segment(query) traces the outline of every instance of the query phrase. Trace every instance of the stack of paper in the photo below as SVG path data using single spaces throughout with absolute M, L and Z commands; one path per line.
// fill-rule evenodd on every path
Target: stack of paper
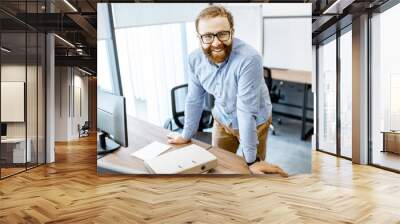
M 132 153 L 130 155 L 138 158 L 144 161 L 154 158 L 158 156 L 164 152 L 171 148 L 171 147 L 172 146 L 165 144 L 159 142 L 155 141 L 150 144 Z

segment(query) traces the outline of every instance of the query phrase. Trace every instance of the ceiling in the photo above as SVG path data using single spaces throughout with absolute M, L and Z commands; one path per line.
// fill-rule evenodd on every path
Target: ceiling
M 46 6 L 46 1 L 30 0 L 0 0 L 0 24 L 2 32 L 2 45 L 13 50 L 7 54 L 7 59 L 16 62 L 26 57 L 29 59 L 35 57 L 37 49 L 37 41 L 32 39 L 39 33 L 48 32 L 53 32 L 58 35 L 55 38 L 55 45 L 56 65 L 78 66 L 88 71 L 93 74 L 96 74 L 96 35 L 97 23 L 96 6 L 99 1 L 89 0 L 70 0 L 66 1 L 60 0 L 48 0 Z M 25 38 L 25 33 L 26 29 L 28 33 L 27 38 Z M 44 47 L 42 44 L 38 47 Z M 6 54 L 2 51 L 2 55 Z M 31 32 L 35 34 L 28 34 Z
M 28 31 L 51 32 L 55 32 L 60 38 L 55 38 L 56 65 L 62 65 L 79 66 L 86 69 L 96 74 L 96 40 L 97 20 L 96 9 L 97 3 L 104 2 L 167 2 L 165 1 L 140 1 L 136 0 L 127 1 L 75 0 L 48 0 L 47 8 L 45 0 L 0 0 L 0 23 L 2 32 L 3 46 L 8 42 L 8 48 L 12 48 L 15 54 L 25 54 L 25 39 L 23 34 L 28 27 Z M 367 10 L 371 10 L 385 3 L 388 0 L 294 0 L 272 0 L 268 1 L 258 0 L 252 1 L 241 1 L 241 2 L 302 3 L 312 3 L 312 21 L 313 43 L 315 44 L 336 32 L 337 27 L 345 26 L 351 23 L 352 18 Z M 28 37 L 28 53 L 34 53 L 35 43 L 31 43 Z M 199 0 L 176 0 L 173 2 L 199 2 Z M 231 0 L 227 1 L 222 0 L 221 2 L 232 2 Z M 70 43 L 67 43 L 61 39 L 63 39 Z

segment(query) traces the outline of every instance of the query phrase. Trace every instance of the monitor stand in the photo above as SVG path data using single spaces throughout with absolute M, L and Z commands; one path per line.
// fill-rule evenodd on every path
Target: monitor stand
M 110 153 L 120 148 L 120 145 L 110 138 L 108 136 L 106 133 L 100 133 L 99 136 L 97 144 L 97 154 L 100 155 Z

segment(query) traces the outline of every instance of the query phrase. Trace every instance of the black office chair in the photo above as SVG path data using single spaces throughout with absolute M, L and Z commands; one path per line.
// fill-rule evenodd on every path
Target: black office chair
M 267 67 L 264 67 L 264 79 L 269 91 L 271 102 L 272 103 L 277 103 L 282 99 L 284 99 L 284 97 L 281 93 L 281 88 L 283 84 L 283 83 L 281 80 L 278 85 L 273 85 L 273 81 L 271 71 L 271 69 Z M 276 135 L 276 130 L 274 124 L 274 122 L 272 122 L 270 126 L 270 130 L 271 130 L 273 135 Z M 277 123 L 280 125 L 282 122 L 280 118 L 279 117 Z
M 188 84 L 185 84 L 174 87 L 171 91 L 172 114 L 173 115 L 172 119 L 168 119 L 164 124 L 164 128 L 174 131 L 182 132 L 184 125 L 184 117 L 185 101 L 188 90 Z M 213 124 L 213 119 L 211 109 L 214 103 L 214 99 L 212 95 L 207 94 L 204 107 L 199 124 L 198 131 L 193 138 L 207 143 L 211 144 L 211 133 L 207 132 L 203 132 L 207 129 L 212 128 Z
M 89 121 L 85 121 L 85 122 L 81 127 L 78 123 L 79 138 L 82 137 L 87 137 L 89 135 L 90 125 Z

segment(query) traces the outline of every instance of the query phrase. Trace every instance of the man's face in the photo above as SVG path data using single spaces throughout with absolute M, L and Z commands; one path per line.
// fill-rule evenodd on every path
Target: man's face
M 232 43 L 233 29 L 231 29 L 228 19 L 225 17 L 216 17 L 214 18 L 210 18 L 200 19 L 198 25 L 198 30 L 200 43 L 204 53 L 212 62 L 217 63 L 222 63 L 229 55 L 232 49 Z M 219 33 L 219 39 L 217 36 L 213 36 L 212 42 L 208 43 L 210 39 L 203 35 L 211 34 L 215 34 Z M 200 36 L 203 36 L 203 41 L 202 40 Z M 206 43 L 203 42 L 206 40 Z

